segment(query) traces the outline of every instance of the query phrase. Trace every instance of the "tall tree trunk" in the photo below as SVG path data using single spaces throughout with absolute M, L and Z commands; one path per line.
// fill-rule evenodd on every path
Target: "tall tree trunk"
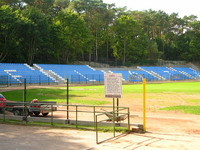
M 4 52 L 0 53 L 0 63 L 5 59 L 8 53 L 9 52 L 2 53 Z
M 125 65 L 126 59 L 126 39 L 124 39 L 124 50 L 123 61 L 123 65 Z
M 89 62 L 91 62 L 91 52 L 89 52 Z
M 86 60 L 84 58 L 84 52 L 82 51 L 81 53 L 82 61 Z
M 109 46 L 109 42 L 107 37 L 106 45 L 106 49 L 107 57 L 106 55 L 107 59 L 106 57 L 107 61 L 106 59 L 108 65 L 108 56 Z
M 29 44 L 29 48 L 28 57 L 28 64 L 31 65 L 32 65 L 33 61 L 34 53 L 35 48 L 34 50 L 34 39 L 32 38 Z
M 96 29 L 95 38 L 95 60 L 97 63 L 98 59 L 98 44 L 97 35 L 97 31 Z
M 69 62 L 69 57 L 67 55 L 66 61 L 68 65 Z

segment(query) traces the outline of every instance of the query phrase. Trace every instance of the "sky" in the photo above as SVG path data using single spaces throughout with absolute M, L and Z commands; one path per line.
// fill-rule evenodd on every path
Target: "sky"
M 128 10 L 139 10 L 139 11 L 152 9 L 153 10 L 157 10 L 155 11 L 161 10 L 167 13 L 168 14 L 174 13 L 178 13 L 180 17 L 192 15 L 194 15 L 198 17 L 198 21 L 200 18 L 200 0 L 103 0 L 104 3 L 113 3 L 117 6 L 115 7 L 122 7 L 126 6 Z

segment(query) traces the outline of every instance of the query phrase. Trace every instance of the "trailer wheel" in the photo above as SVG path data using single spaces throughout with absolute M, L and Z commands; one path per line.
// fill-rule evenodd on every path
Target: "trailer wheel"
M 35 117 L 36 116 L 39 116 L 40 112 L 34 112 Z
M 16 108 L 13 112 L 13 114 L 17 116 L 21 116 L 21 111 L 17 109 Z
M 4 113 L 3 112 L 3 109 L 1 107 L 0 109 L 0 114 Z
M 50 113 L 46 112 L 48 113 L 42 113 L 43 116 L 46 116 Z
M 34 116 L 33 112 L 29 112 L 29 114 L 32 118 L 33 114 Z

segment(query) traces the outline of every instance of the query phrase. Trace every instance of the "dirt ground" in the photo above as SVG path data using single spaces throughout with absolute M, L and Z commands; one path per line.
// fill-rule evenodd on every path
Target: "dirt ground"
M 0 150 L 42 150 L 59 150 L 63 149 L 72 150 L 100 150 L 98 149 L 107 150 L 129 149 L 132 150 L 136 149 L 139 150 L 155 150 L 159 149 L 180 150 L 200 150 L 200 115 L 185 114 L 178 112 L 174 111 L 170 112 L 166 111 L 153 111 L 151 107 L 147 111 L 147 133 L 143 134 L 135 133 L 131 133 L 120 137 L 113 140 L 107 141 L 101 144 L 97 145 L 95 141 L 95 132 L 64 129 L 55 129 L 47 127 L 38 127 L 0 124 L 0 143 L 1 145 Z M 142 123 L 142 113 L 140 109 L 142 107 L 139 105 L 135 105 L 134 108 L 131 108 L 131 123 Z M 113 133 L 101 133 L 100 137 L 109 137 Z M 121 101 L 120 105 L 127 105 L 122 103 Z M 14 89 L 18 89 L 18 87 L 14 87 Z M 125 103 L 132 103 L 131 101 Z M 5 90 L 10 90 L 9 88 Z M 87 115 L 84 117 L 88 117 Z
M 133 133 L 125 134 L 108 141 L 106 141 L 100 144 L 96 144 L 95 137 L 95 132 L 88 131 L 84 131 L 68 129 L 62 129 L 46 127 L 40 127 L 28 126 L 16 125 L 0 124 L 0 138 L 1 150 L 199 150 L 200 146 L 199 139 L 200 141 L 200 136 L 196 135 L 179 134 L 173 133 L 175 134 L 165 134 L 157 132 L 141 134 L 137 133 Z M 100 133 L 99 138 L 111 137 L 113 133 Z
M 60 150 L 64 149 L 71 150 L 133 150 L 188 150 L 200 150 L 200 116 L 196 115 L 183 114 L 175 112 L 152 113 L 149 112 L 147 116 L 147 133 L 136 133 L 132 132 L 128 134 L 125 134 L 110 140 L 104 142 L 100 144 L 96 144 L 96 135 L 94 131 L 83 131 L 71 129 L 63 129 L 47 127 L 25 126 L 20 125 L 16 125 L 0 124 L 0 143 L 1 145 L 0 150 Z M 111 133 L 99 133 L 99 141 L 102 141 L 114 135 Z M 137 116 L 131 116 L 131 122 L 134 123 L 141 122 L 143 117 Z M 54 116 L 59 118 L 64 117 L 67 114 L 63 114 L 63 112 L 56 112 Z M 83 118 L 89 117 L 82 113 Z
M 147 115 L 146 120 L 146 127 L 148 132 L 156 133 L 173 134 L 179 134 L 196 135 L 200 135 L 200 115 L 185 114 L 178 112 L 147 112 L 146 115 Z M 143 119 L 142 112 L 137 112 L 131 111 L 130 122 L 132 124 L 141 124 L 143 123 Z M 93 114 L 83 113 L 83 112 L 78 114 L 78 119 L 81 120 L 89 121 L 93 121 Z M 55 118 L 66 118 L 66 112 L 59 111 L 54 113 Z M 71 113 L 69 113 L 70 119 L 75 120 L 75 114 Z M 103 117 L 98 120 L 103 120 L 108 118 L 105 116 L 101 116 Z M 125 121 L 121 121 L 121 123 L 127 123 L 127 118 Z M 85 112 L 88 109 L 84 108 L 83 108 Z

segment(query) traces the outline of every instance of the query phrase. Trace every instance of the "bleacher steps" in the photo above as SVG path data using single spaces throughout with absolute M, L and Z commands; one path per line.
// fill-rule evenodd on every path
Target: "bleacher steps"
M 150 74 L 156 78 L 160 80 L 161 80 L 160 77 L 159 77 L 152 72 L 150 72 L 138 66 L 137 68 L 139 68 L 139 69 L 144 71 L 148 73 L 149 74 Z
M 131 78 L 133 78 L 137 80 L 142 80 L 143 79 L 142 75 L 139 74 L 134 72 L 134 73 L 130 71 L 129 72 L 130 76 L 129 77 L 129 81 L 133 79 Z
M 195 73 L 196 76 L 193 78 L 195 79 L 199 78 L 197 77 L 200 76 L 197 72 L 198 71 L 192 68 L 189 68 Z
M 57 74 L 51 70 L 45 70 L 38 65 L 37 64 L 33 64 L 33 68 L 36 70 L 38 70 L 48 77 L 52 79 L 54 82 L 63 83 L 65 82 L 65 79 L 61 77 Z
M 21 77 L 22 76 L 13 75 L 9 72 L 16 72 L 16 70 L 4 70 L 4 72 L 5 72 L 15 80 L 19 83 L 23 83 L 18 79 L 17 78 L 17 77 Z
M 88 81 L 97 81 L 95 80 L 91 80 L 76 70 L 74 70 L 74 72 L 86 79 Z
M 169 67 L 165 67 L 168 69 L 172 71 L 178 71 L 174 69 L 175 68 Z
M 196 78 L 191 75 L 183 71 L 178 71 L 191 79 L 195 79 Z
M 88 65 L 86 65 L 86 66 L 94 71 L 97 71 L 95 69 Z
M 193 71 L 196 75 L 197 76 L 193 76 L 188 73 L 184 71 L 179 71 L 171 67 L 170 68 L 174 69 L 174 70 L 179 72 L 184 75 L 190 78 L 191 79 L 197 79 L 199 75 L 198 74 L 196 70 L 190 67 L 189 70 L 190 68 L 192 72 Z
M 60 83 L 64 83 L 65 81 L 66 80 L 51 70 L 42 70 L 41 72 L 52 79 L 54 81 Z
M 155 77 L 156 77 L 160 80 L 165 80 L 167 79 L 161 76 L 155 72 L 154 71 L 150 71 L 151 73 L 155 75 Z
M 25 66 L 32 70 L 33 70 L 35 69 L 27 64 L 24 64 Z
M 33 64 L 33 68 L 36 70 L 42 70 L 42 69 L 39 65 L 35 64 Z
M 195 72 L 196 72 L 196 70 L 190 67 L 189 69 L 190 69 Z

